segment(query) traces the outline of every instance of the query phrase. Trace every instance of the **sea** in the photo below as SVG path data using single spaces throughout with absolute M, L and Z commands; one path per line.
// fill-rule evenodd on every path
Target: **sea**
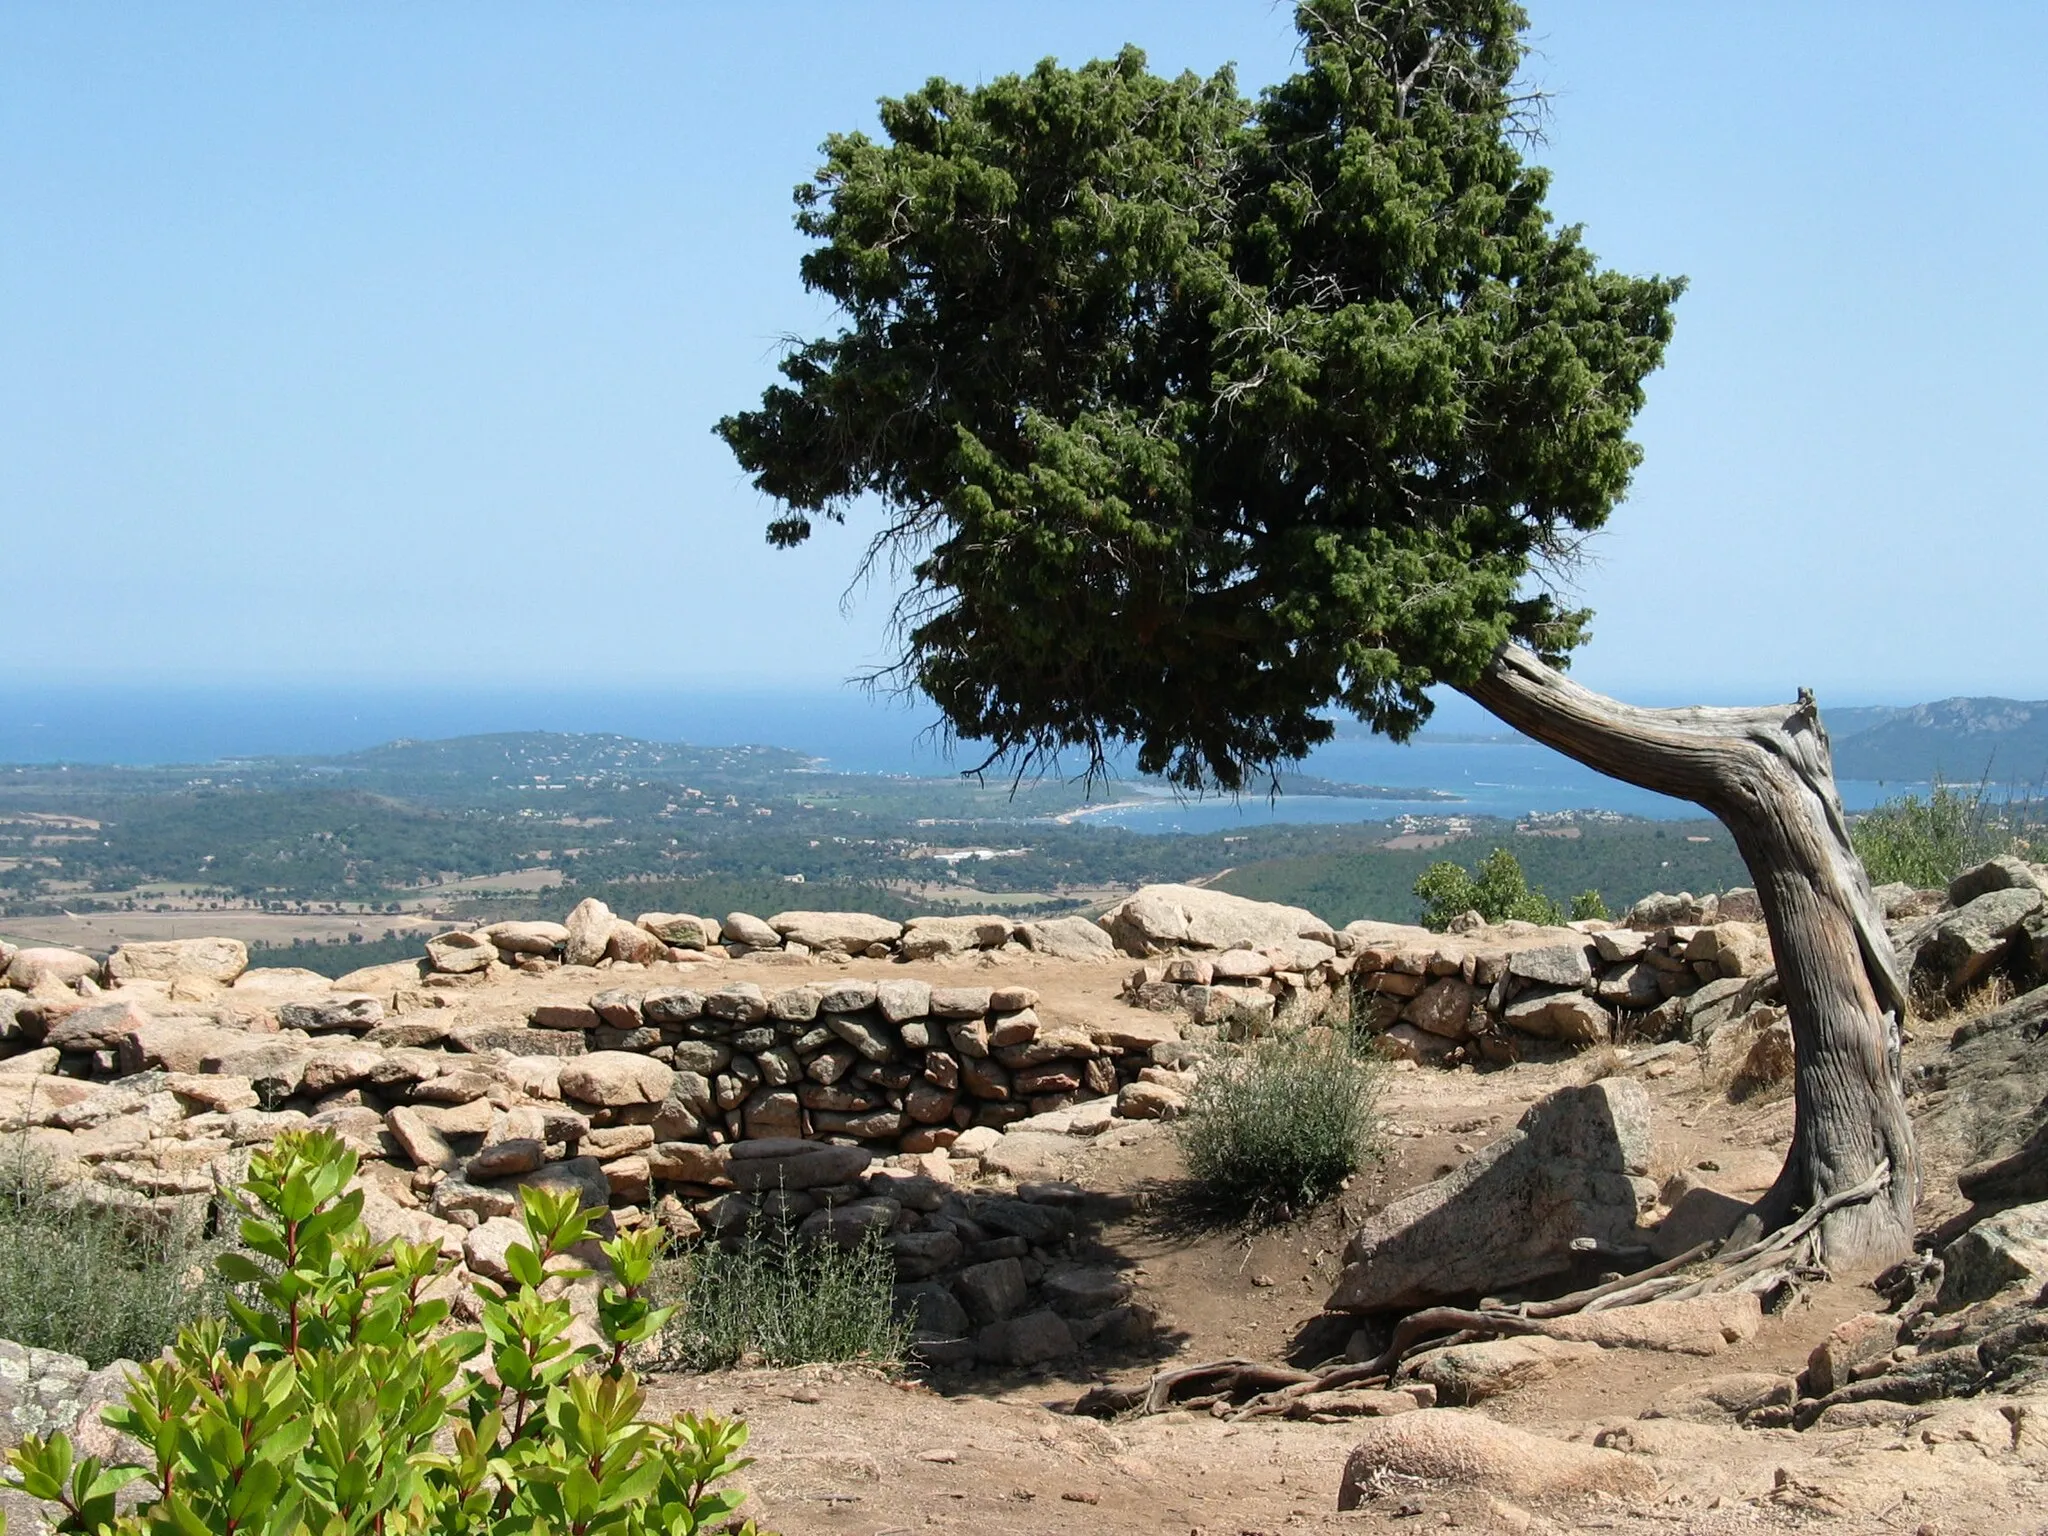
M 782 746 L 814 757 L 831 772 L 918 777 L 946 776 L 976 765 L 982 754 L 944 737 L 929 706 L 850 689 L 532 689 L 314 685 L 206 686 L 80 684 L 0 687 L 0 764 L 205 764 L 238 758 L 336 755 L 403 738 L 428 739 L 507 731 L 609 732 L 654 741 Z M 1379 822 L 1405 815 L 1520 818 L 1543 813 L 1597 811 L 1657 819 L 1698 818 L 1696 807 L 1610 779 L 1533 742 L 1505 732 L 1463 700 L 1444 705 L 1441 728 L 1401 746 L 1350 727 L 1300 764 L 1301 773 L 1342 785 L 1376 786 L 1372 795 L 1294 794 L 1188 798 L 1126 776 L 1120 783 L 1144 798 L 1080 816 L 1075 823 L 1159 834 L 1224 832 L 1269 823 Z M 1919 786 L 1848 780 L 1839 785 L 1848 810 L 1859 810 Z

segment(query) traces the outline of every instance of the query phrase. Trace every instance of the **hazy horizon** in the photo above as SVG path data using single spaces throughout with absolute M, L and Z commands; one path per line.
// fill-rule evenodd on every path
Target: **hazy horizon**
M 206 764 L 241 757 L 322 756 L 360 750 L 393 741 L 529 731 L 618 734 L 650 741 L 783 747 L 827 758 L 843 771 L 953 773 L 980 756 L 965 744 L 950 752 L 931 704 L 808 685 L 589 689 L 476 687 L 459 690 L 418 684 L 240 683 L 214 680 L 185 685 L 129 683 L 0 685 L 0 763 Z M 1423 735 L 1432 738 L 1513 735 L 1512 728 L 1455 694 L 1444 700 Z M 1371 734 L 1357 722 L 1338 720 L 1338 741 L 1358 741 Z M 1768 702 L 1762 700 L 1643 699 L 1650 704 Z M 1823 710 L 1870 707 L 1844 699 L 1822 700 Z

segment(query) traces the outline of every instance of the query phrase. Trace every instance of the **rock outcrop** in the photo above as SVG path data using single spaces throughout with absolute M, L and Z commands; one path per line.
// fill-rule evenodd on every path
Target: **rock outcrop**
M 1181 950 L 1227 950 L 1242 946 L 1257 948 L 1301 938 L 1335 947 L 1335 935 L 1327 924 L 1305 909 L 1251 900 L 1220 891 L 1185 885 L 1146 885 L 1105 914 L 1100 923 L 1119 949 L 1129 955 L 1150 956 Z
M 1372 1216 L 1345 1247 L 1345 1267 L 1326 1305 L 1332 1311 L 1402 1310 L 1473 1298 L 1566 1273 L 1574 1263 L 1575 1242 L 1607 1250 L 1641 1247 L 1646 1239 L 1636 1228 L 1637 1212 L 1655 1198 L 1647 1177 L 1650 1149 L 1648 1097 L 1637 1083 L 1609 1078 L 1586 1087 L 1559 1090 L 1530 1108 L 1516 1128 L 1446 1175 Z
M 1537 1499 L 1573 1495 L 1649 1498 L 1657 1492 L 1657 1475 L 1641 1460 L 1618 1452 L 1532 1433 L 1469 1410 L 1446 1408 L 1424 1410 L 1370 1422 L 1346 1463 L 1338 1499 L 1339 1510 L 1354 1510 L 1387 1487 L 1444 1484 L 1479 1488 L 1516 1498 Z
M 248 969 L 248 953 L 241 941 L 219 937 L 123 944 L 112 952 L 105 967 L 109 981 L 153 980 L 168 983 L 199 981 L 228 987 Z

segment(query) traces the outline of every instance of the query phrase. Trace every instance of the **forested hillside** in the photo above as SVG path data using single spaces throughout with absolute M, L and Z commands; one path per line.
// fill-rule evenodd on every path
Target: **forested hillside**
M 1594 887 L 1616 906 L 1656 888 L 1714 889 L 1742 878 L 1725 835 L 1712 825 L 1637 822 L 1600 814 L 1528 827 L 1456 814 L 1386 823 L 1251 823 L 1230 834 L 1152 835 L 1069 814 L 1091 802 L 1080 785 L 830 774 L 799 754 L 771 748 L 705 749 L 617 737 L 533 733 L 397 743 L 333 758 L 234 762 L 195 768 L 16 767 L 0 771 L 0 904 L 7 914 L 170 912 L 196 900 L 264 913 L 556 916 L 579 894 L 596 893 L 617 910 L 770 911 L 797 906 L 867 910 L 895 917 L 952 906 L 1026 913 L 1084 908 L 1144 882 L 1212 879 L 1242 893 L 1310 906 L 1331 919 L 1414 916 L 1414 879 L 1439 856 L 1473 865 L 1495 845 L 1513 845 L 1535 885 L 1563 898 Z M 1283 794 L 1372 796 L 1373 789 L 1289 775 Z M 349 944 L 379 943 L 384 925 L 364 920 Z M 1126 782 L 1109 787 L 1111 799 L 1141 792 Z

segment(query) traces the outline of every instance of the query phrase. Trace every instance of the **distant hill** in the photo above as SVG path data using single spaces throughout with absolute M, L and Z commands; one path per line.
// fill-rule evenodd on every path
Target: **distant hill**
M 1838 743 L 1888 721 L 1904 711 L 1894 706 L 1828 707 L 1823 703 L 1823 719 L 1833 742 Z
M 531 731 L 476 735 L 434 740 L 402 739 L 357 752 L 321 758 L 274 760 L 306 766 L 324 765 L 343 772 L 393 772 L 425 777 L 547 779 L 551 777 L 725 775 L 815 771 L 819 765 L 816 759 L 789 749 L 764 746 L 704 747 L 681 743 L 651 742 L 612 733 L 573 733 Z
M 1839 779 L 1926 783 L 1938 776 L 1948 781 L 1973 784 L 1985 779 L 2002 786 L 2036 786 L 2048 780 L 2048 701 L 2029 702 L 1990 697 L 1956 698 L 1912 706 L 1823 707 L 1823 717 L 1832 742 L 1835 772 Z M 1493 735 L 1424 732 L 1424 740 L 1473 742 L 1521 740 L 1513 733 Z M 1370 729 L 1355 721 L 1336 721 L 1339 738 L 1368 737 Z
M 1903 708 L 1823 712 L 1834 742 L 1834 771 L 1842 779 L 1923 782 L 1938 776 L 1951 781 L 1973 783 L 1986 778 L 1999 785 L 2034 785 L 2048 777 L 2048 701 L 2025 702 L 1999 698 L 1955 698 Z

